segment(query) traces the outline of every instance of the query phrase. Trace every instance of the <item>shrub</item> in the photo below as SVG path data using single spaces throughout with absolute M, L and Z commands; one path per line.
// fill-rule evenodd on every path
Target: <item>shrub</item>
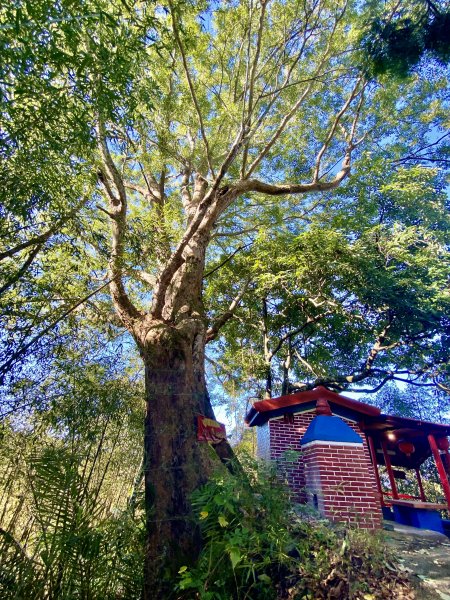
M 204 547 L 198 560 L 194 565 L 181 567 L 176 591 L 178 599 L 225 600 L 325 599 L 329 598 L 352 599 L 401 598 L 402 590 L 407 588 L 406 578 L 398 570 L 387 553 L 381 535 L 335 525 L 319 519 L 310 509 L 292 504 L 287 489 L 282 485 L 271 467 L 245 459 L 245 475 L 218 475 L 193 495 L 192 501 L 196 518 L 204 535 Z
M 274 584 L 291 560 L 289 554 L 291 538 L 287 525 L 287 515 L 290 511 L 288 494 L 281 485 L 271 467 L 259 464 L 246 459 L 246 476 L 223 475 L 215 477 L 193 495 L 192 501 L 196 517 L 204 534 L 205 546 L 197 563 L 192 569 L 185 566 L 180 569 L 180 579 L 178 587 L 181 597 L 209 600 L 232 598 L 274 598 Z

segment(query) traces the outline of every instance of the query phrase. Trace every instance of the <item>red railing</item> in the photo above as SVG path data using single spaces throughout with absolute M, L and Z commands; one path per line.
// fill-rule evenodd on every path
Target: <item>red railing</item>
M 383 491 L 383 505 L 387 506 L 391 506 L 391 504 L 388 499 L 393 497 L 393 493 L 390 491 Z M 415 496 L 407 494 L 403 494 L 399 493 L 398 495 L 398 499 L 413 500 L 418 500 L 422 499 L 418 496 Z M 384 497 L 388 498 L 386 501 Z

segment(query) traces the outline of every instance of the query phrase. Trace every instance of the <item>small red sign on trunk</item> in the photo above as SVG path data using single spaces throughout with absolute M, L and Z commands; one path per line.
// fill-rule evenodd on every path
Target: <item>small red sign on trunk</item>
M 226 432 L 225 425 L 201 415 L 197 415 L 197 440 L 202 441 L 213 443 L 218 443 L 221 441 L 226 439 Z

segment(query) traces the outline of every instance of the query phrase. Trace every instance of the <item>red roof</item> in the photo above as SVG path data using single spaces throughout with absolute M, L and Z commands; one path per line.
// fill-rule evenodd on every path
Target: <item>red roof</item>
M 322 386 L 318 386 L 312 390 L 299 392 L 292 394 L 255 402 L 246 416 L 245 420 L 249 426 L 263 425 L 270 419 L 288 412 L 292 413 L 301 411 L 307 404 L 311 403 L 315 406 L 317 400 L 322 399 L 362 416 L 376 417 L 380 415 L 381 411 L 377 408 L 368 404 L 348 398 L 337 393 L 333 392 Z M 294 409 L 298 406 L 298 410 Z

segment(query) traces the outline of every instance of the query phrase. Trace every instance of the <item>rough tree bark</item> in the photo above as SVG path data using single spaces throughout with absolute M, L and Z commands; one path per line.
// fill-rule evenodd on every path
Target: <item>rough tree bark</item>
M 174 576 L 187 559 L 194 560 L 200 549 L 200 534 L 190 514 L 189 497 L 193 491 L 206 482 L 214 466 L 208 445 L 198 442 L 196 436 L 196 415 L 206 415 L 214 418 L 206 388 L 204 365 L 207 325 L 202 300 L 202 286 L 209 227 L 196 233 L 183 250 L 180 266 L 167 285 L 162 285 L 163 277 L 159 280 L 159 291 L 164 297 L 162 303 L 156 293 L 153 304 L 153 310 L 134 326 L 133 333 L 145 366 L 146 413 L 145 424 L 145 496 L 148 537 L 147 541 L 144 598 L 167 598 L 171 591 L 160 577 L 162 567 L 169 565 Z M 206 186 L 204 181 L 197 177 L 195 204 L 204 198 Z
M 148 535 L 145 586 L 145 598 L 165 597 L 165 588 L 159 577 L 160 569 L 168 559 L 175 573 L 188 557 L 194 558 L 198 553 L 200 546 L 200 538 L 193 521 L 189 519 L 189 494 L 206 481 L 211 469 L 211 458 L 204 445 L 198 443 L 196 439 L 195 415 L 209 412 L 203 368 L 205 327 L 201 320 L 187 319 L 178 326 L 161 322 L 151 323 L 139 345 L 145 367 L 146 409 L 145 430 L 145 495 Z

